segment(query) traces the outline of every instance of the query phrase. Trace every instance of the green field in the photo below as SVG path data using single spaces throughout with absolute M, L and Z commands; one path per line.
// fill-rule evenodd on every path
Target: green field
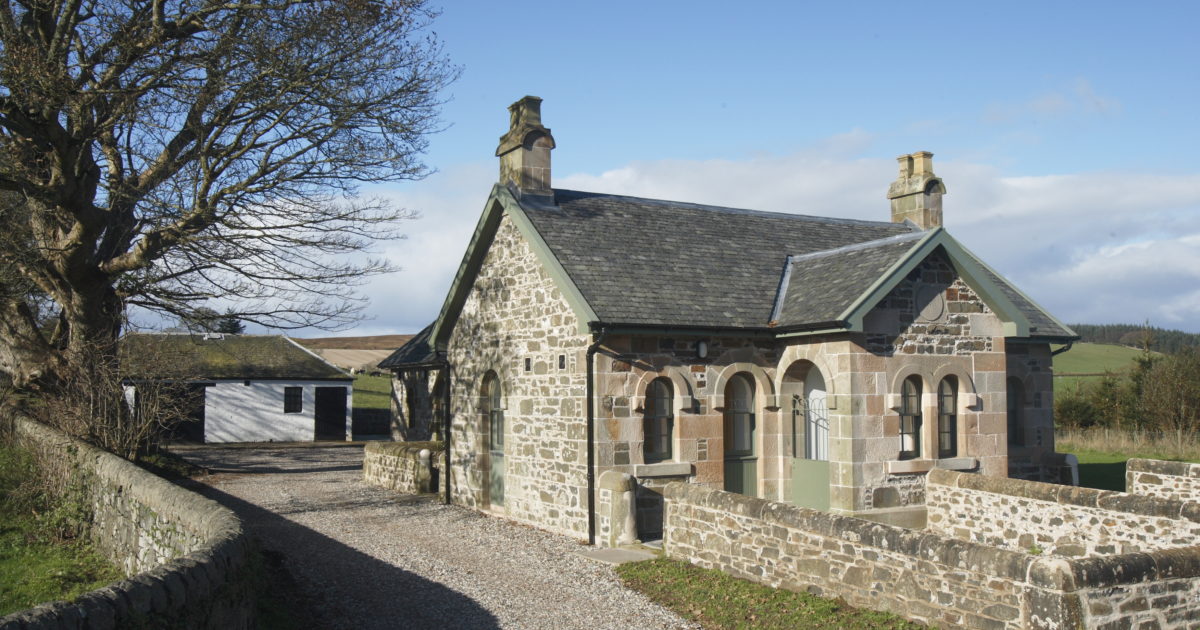
M 390 376 L 376 376 L 361 374 L 354 379 L 353 404 L 355 408 L 364 409 L 390 409 L 391 385 Z
M 1056 391 L 1076 387 L 1079 383 L 1091 380 L 1098 380 L 1101 376 L 1078 376 L 1081 375 L 1102 375 L 1106 372 L 1119 373 L 1127 371 L 1133 366 L 1135 359 L 1143 354 L 1141 350 L 1117 345 L 1089 343 L 1075 343 L 1070 350 L 1055 356 L 1053 364 Z
M 1105 490 L 1125 491 L 1126 460 L 1134 458 L 1200 462 L 1195 451 L 1183 453 L 1171 453 L 1159 451 L 1150 448 L 1118 447 L 1083 448 L 1076 444 L 1068 441 L 1059 443 L 1057 448 L 1059 452 L 1072 453 L 1077 457 L 1079 464 L 1079 476 L 1080 486 Z

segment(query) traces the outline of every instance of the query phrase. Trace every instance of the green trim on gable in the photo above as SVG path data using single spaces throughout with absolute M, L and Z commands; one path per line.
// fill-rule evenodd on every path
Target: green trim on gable
M 932 244 L 940 233 L 944 233 L 944 229 L 937 228 L 915 243 L 908 253 L 877 278 L 837 319 L 846 323 L 847 330 L 862 332 L 865 315 L 872 309 L 910 272 L 934 250 Z
M 968 254 L 958 242 L 947 236 L 946 241 L 942 244 L 957 272 L 978 295 L 999 317 L 1003 323 L 1006 337 L 1030 337 L 1030 322 L 1010 299 L 1002 293 L 1002 289 L 987 276 L 979 265 L 978 259 Z
M 468 296 L 505 213 L 510 217 L 575 314 L 578 321 L 578 330 L 581 335 L 589 332 L 588 323 L 598 319 L 593 310 L 523 211 L 519 202 L 505 186 L 496 183 L 492 189 L 442 308 L 434 324 L 430 336 L 431 346 L 436 349 L 444 349 Z
M 443 350 L 453 327 L 465 303 L 469 290 L 487 252 L 498 228 L 502 214 L 501 205 L 496 199 L 496 190 L 501 187 L 497 184 L 492 190 L 453 280 L 449 291 L 430 334 L 430 345 L 432 349 Z
M 858 332 L 863 331 L 863 321 L 868 312 L 872 309 L 914 269 L 939 247 L 943 248 L 956 271 L 1001 320 L 1007 337 L 1027 337 L 1031 334 L 1029 321 L 1021 311 L 983 271 L 977 258 L 968 252 L 942 228 L 938 227 L 916 243 L 909 252 L 856 299 L 839 318 L 846 323 L 846 330 Z
M 1048 310 L 1044 308 L 1027 294 L 1020 289 L 1015 283 L 1008 282 L 1009 288 L 1024 299 L 1030 304 L 1063 330 L 1067 332 L 1069 336 L 1078 338 L 1080 336 L 1076 332 L 1057 318 Z M 980 258 L 960 243 L 953 241 L 954 245 L 968 258 L 972 261 L 979 267 L 986 270 L 993 275 L 1006 281 L 1004 277 Z

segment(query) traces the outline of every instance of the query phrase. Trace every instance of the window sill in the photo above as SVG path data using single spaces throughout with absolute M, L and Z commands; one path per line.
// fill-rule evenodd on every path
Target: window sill
M 922 473 L 927 472 L 933 468 L 935 464 L 935 460 L 923 459 L 911 459 L 907 460 L 896 460 L 887 462 L 887 473 L 892 474 L 899 474 Z
M 634 465 L 634 476 L 640 478 L 671 477 L 677 477 L 688 476 L 692 474 L 692 464 L 689 462 L 659 462 L 661 463 Z

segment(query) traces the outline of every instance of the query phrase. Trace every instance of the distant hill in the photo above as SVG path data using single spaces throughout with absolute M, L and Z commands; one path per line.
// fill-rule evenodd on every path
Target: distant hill
M 415 335 L 379 335 L 377 336 L 341 337 L 307 338 L 294 338 L 295 341 L 312 350 L 336 349 L 359 350 L 395 350 L 406 343 Z
M 1079 334 L 1082 342 L 1120 345 L 1140 349 L 1144 348 L 1148 341 L 1150 350 L 1163 353 L 1174 353 L 1184 349 L 1200 347 L 1200 334 L 1168 329 L 1129 324 L 1070 324 L 1071 328 Z

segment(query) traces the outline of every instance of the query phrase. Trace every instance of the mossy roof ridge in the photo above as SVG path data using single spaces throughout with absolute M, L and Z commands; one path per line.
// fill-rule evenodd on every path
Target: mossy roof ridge
M 131 378 L 208 379 L 284 379 L 307 380 L 350 379 L 349 375 L 281 335 L 260 335 L 143 333 L 125 335 L 121 343 L 122 373 Z

